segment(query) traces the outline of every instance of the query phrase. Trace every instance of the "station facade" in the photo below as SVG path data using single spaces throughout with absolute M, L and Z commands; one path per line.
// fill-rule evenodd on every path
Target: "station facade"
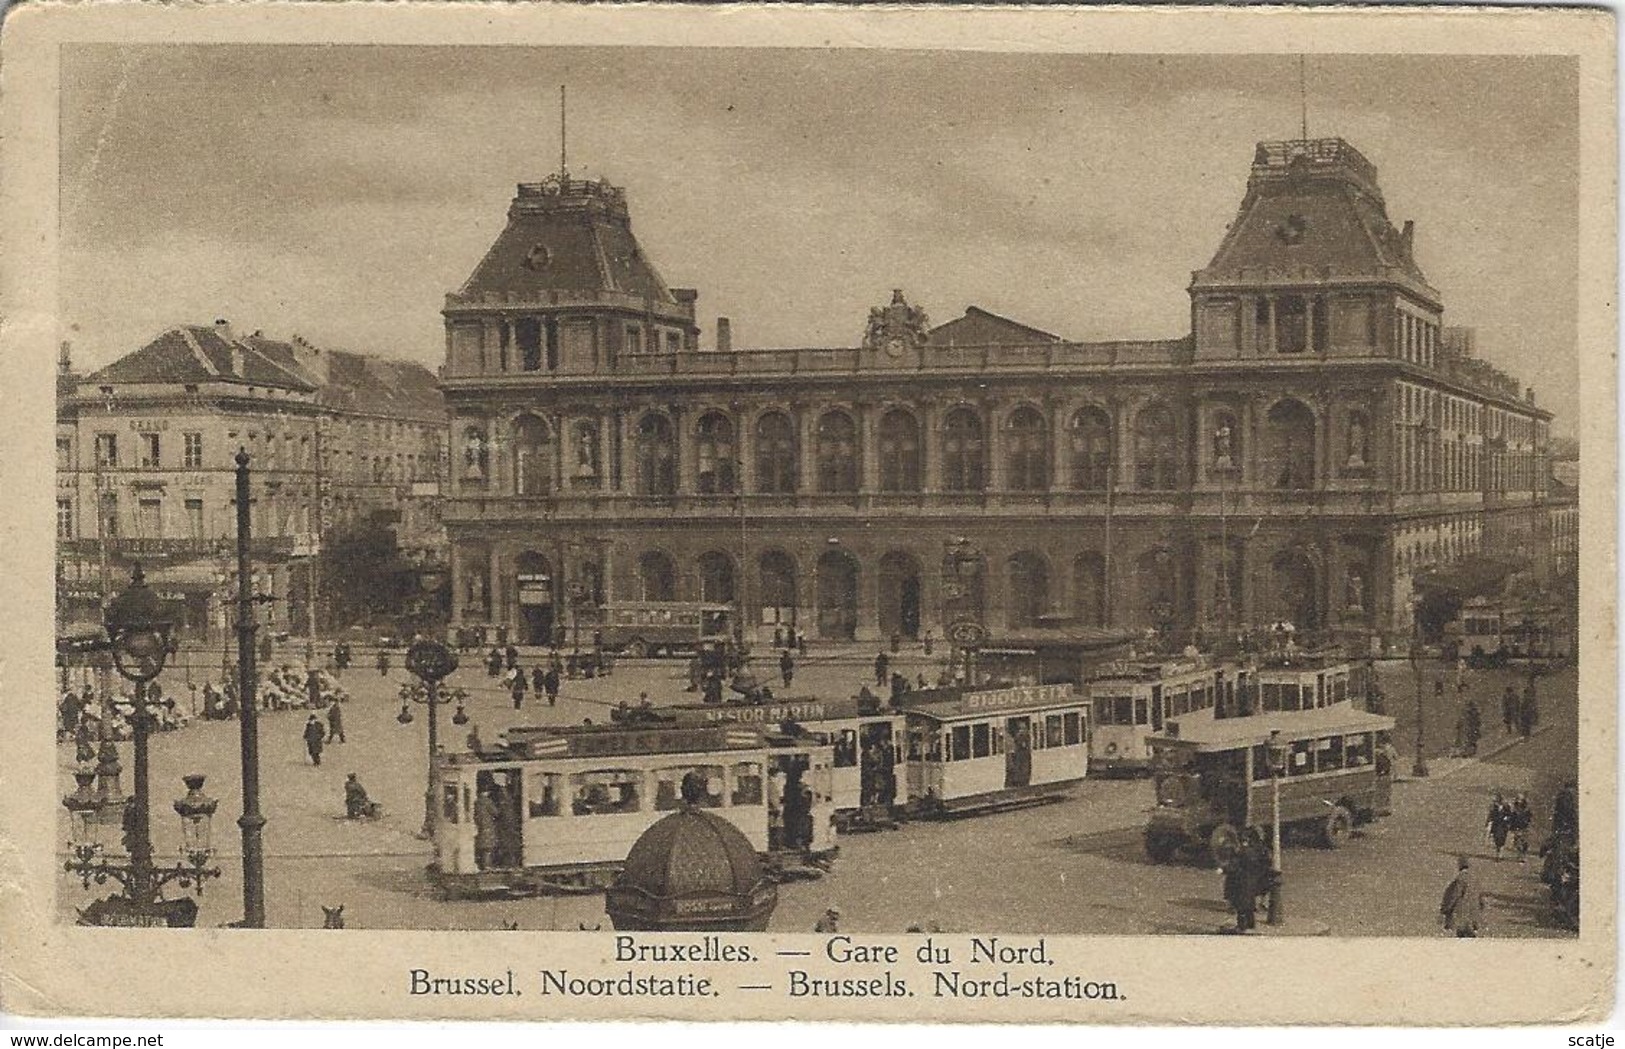
M 1412 632 L 1412 578 L 1488 550 L 1544 549 L 1548 529 L 1549 416 L 1516 380 L 1475 357 L 1471 331 L 1443 327 L 1443 303 L 1414 260 L 1412 225 L 1390 223 L 1374 166 L 1346 141 L 1323 139 L 1258 144 L 1240 210 L 1208 265 L 1192 274 L 1190 333 L 1162 341 L 1074 342 L 975 307 L 937 327 L 900 290 L 855 322 L 859 346 L 740 350 L 721 319 L 712 346 L 700 347 L 695 290 L 669 288 L 636 243 L 623 190 L 562 175 L 518 187 L 504 230 L 464 286 L 444 300 L 446 358 L 440 380 L 450 418 L 451 466 L 443 516 L 452 545 L 453 622 L 504 628 L 521 643 L 546 642 L 565 623 L 571 599 L 737 601 L 754 637 L 792 627 L 818 639 L 942 636 L 947 621 L 970 614 L 997 636 L 1056 622 L 1211 636 L 1287 620 L 1297 628 L 1395 640 Z

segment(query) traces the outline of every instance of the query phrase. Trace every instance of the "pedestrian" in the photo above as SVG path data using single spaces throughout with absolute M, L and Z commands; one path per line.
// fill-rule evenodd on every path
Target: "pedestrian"
M 890 650 L 894 655 L 900 652 L 902 638 L 900 633 L 894 632 L 890 638 Z
M 774 630 L 774 638 L 773 643 L 775 648 L 785 648 L 785 633 L 782 625 L 777 625 Z
M 1486 837 L 1494 845 L 1496 861 L 1499 861 L 1511 828 L 1512 816 L 1512 809 L 1505 801 L 1500 793 L 1496 792 L 1493 796 L 1485 827 Z
M 521 709 L 526 690 L 527 678 L 522 668 L 514 667 L 510 687 L 513 704 L 513 709 L 517 710 Z
M 505 647 L 505 664 L 508 669 L 512 669 L 517 666 L 519 653 L 516 647 L 510 643 Z
M 1262 880 L 1251 838 L 1255 832 L 1249 829 L 1247 838 L 1240 843 L 1224 866 L 1223 875 L 1223 891 L 1225 900 L 1236 913 L 1236 933 L 1243 934 L 1255 929 L 1257 902 L 1261 890 Z
M 1571 781 L 1563 785 L 1554 798 L 1550 826 L 1550 834 L 1555 838 L 1562 837 L 1577 841 L 1578 820 L 1576 784 Z
M 390 670 L 390 660 L 388 650 L 381 647 L 378 651 L 376 663 L 378 671 L 380 676 L 387 676 Z
M 321 691 L 321 682 L 316 669 L 307 669 L 305 684 L 307 700 L 307 706 L 311 709 L 320 709 L 323 705 Z
M 839 924 L 841 913 L 839 907 L 831 905 L 816 922 L 813 932 L 818 933 L 835 933 L 839 931 Z
M 794 672 L 794 658 L 789 650 L 785 649 L 781 654 L 779 663 L 783 685 L 787 689 L 791 686 Z
M 1532 822 L 1532 814 L 1526 794 L 1520 792 L 1512 804 L 1510 823 L 1513 844 L 1518 854 L 1520 864 L 1526 864 L 1529 847 L 1529 834 Z
M 371 801 L 363 785 L 360 784 L 356 773 L 350 772 L 344 785 L 345 795 L 346 816 L 351 819 L 362 818 L 373 819 L 382 814 L 378 803 Z
M 311 713 L 308 717 L 302 733 L 310 759 L 315 767 L 320 765 L 325 736 L 324 731 L 315 713 Z
M 1464 712 L 1465 730 L 1465 753 L 1469 756 L 1476 755 L 1482 732 L 1482 713 L 1475 700 L 1469 699 Z
M 933 655 L 934 643 L 933 634 L 929 630 L 924 634 L 923 645 L 923 649 L 924 655 L 929 656 Z
M 540 663 L 531 670 L 531 691 L 539 696 L 545 692 L 545 669 Z
M 1514 686 L 1507 685 L 1502 698 L 1503 722 L 1505 731 L 1508 735 L 1512 734 L 1518 720 L 1519 700 Z
M 889 672 L 889 656 L 882 650 L 877 656 L 874 663 L 875 683 L 877 687 L 884 687 L 888 684 Z
M 556 706 L 560 688 L 560 678 L 557 668 L 550 665 L 543 679 L 543 683 L 549 706 Z
M 489 677 L 497 677 L 501 674 L 503 667 L 503 659 L 502 654 L 499 649 L 493 646 L 487 657 L 487 672 Z
M 1443 894 L 1440 912 L 1445 928 L 1453 931 L 1458 938 L 1470 938 L 1477 937 L 1484 920 L 1484 908 L 1483 895 L 1471 871 L 1468 858 L 1464 855 L 1458 859 L 1458 873 Z
M 332 702 L 327 712 L 329 727 L 327 738 L 328 744 L 336 741 L 340 743 L 346 743 L 341 704 L 336 696 Z
M 702 664 L 699 654 L 694 654 L 688 661 L 687 667 L 688 683 L 684 691 L 695 692 L 699 690 L 702 673 Z
M 807 654 L 807 638 L 805 632 L 798 629 L 796 630 L 797 648 L 798 654 L 804 659 Z

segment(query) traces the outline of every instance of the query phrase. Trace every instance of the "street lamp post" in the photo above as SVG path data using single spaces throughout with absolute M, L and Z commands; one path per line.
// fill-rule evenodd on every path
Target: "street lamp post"
M 201 896 L 204 881 L 221 873 L 208 865 L 213 854 L 207 826 L 218 803 L 202 793 L 203 775 L 186 776 L 189 793 L 173 806 L 183 821 L 182 861 L 163 869 L 155 868 L 150 825 L 150 803 L 148 687 L 161 674 L 171 650 L 173 624 L 163 617 L 160 602 L 147 585 L 140 565 L 135 565 L 131 585 L 108 604 L 105 614 L 107 641 L 116 670 L 133 688 L 134 795 L 126 800 L 119 790 L 117 752 L 105 723 L 97 768 L 81 767 L 75 774 L 77 789 L 61 801 L 71 814 L 72 854 L 64 869 L 80 876 L 85 887 L 115 879 L 124 889 L 121 895 L 98 901 L 82 913 L 86 924 L 144 924 L 189 926 L 195 923 L 196 905 L 190 900 L 163 901 L 161 888 L 170 881 L 194 887 Z M 121 833 L 128 860 L 121 862 L 106 857 L 112 835 Z M 90 788 L 99 775 L 101 790 Z
M 1267 924 L 1278 925 L 1284 920 L 1284 915 L 1281 828 L 1280 784 L 1287 771 L 1288 747 L 1279 730 L 1272 730 L 1267 745 L 1272 788 L 1272 847 L 1267 916 Z
M 441 697 L 440 682 L 457 668 L 458 660 L 450 648 L 440 642 L 419 638 L 412 643 L 407 652 L 405 663 L 407 669 L 421 680 L 421 689 L 408 685 L 402 688 L 402 708 L 397 720 L 404 725 L 412 721 L 409 703 L 415 702 L 427 705 L 428 721 L 428 762 L 425 801 L 425 820 L 420 836 L 433 842 L 438 824 L 438 706 L 451 701 L 451 696 Z
M 1420 602 L 1413 598 L 1411 605 L 1413 627 L 1410 648 L 1410 659 L 1413 675 L 1416 721 L 1415 754 L 1412 771 L 1412 775 L 1417 778 L 1425 778 L 1430 775 L 1425 752 L 1425 709 L 1424 704 L 1422 658 L 1422 636 L 1420 614 Z
M 250 555 L 251 535 L 249 455 L 241 448 L 236 456 L 237 566 L 237 594 L 238 685 L 243 812 L 237 822 L 241 831 L 243 850 L 243 928 L 265 928 L 264 860 L 262 832 L 266 821 L 259 808 L 259 771 L 257 717 L 256 621 Z

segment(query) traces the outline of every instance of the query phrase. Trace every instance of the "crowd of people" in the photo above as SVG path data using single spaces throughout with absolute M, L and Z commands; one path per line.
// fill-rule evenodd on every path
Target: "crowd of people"
M 79 692 L 64 690 L 58 705 L 58 737 L 59 741 L 102 738 L 104 726 L 107 735 L 116 740 L 127 740 L 133 735 L 136 710 L 135 694 L 128 689 L 101 694 L 87 682 Z M 149 721 L 149 730 L 163 732 L 181 729 L 196 717 L 197 697 L 192 695 L 187 702 L 180 701 L 173 695 L 153 694 L 158 688 L 149 684 L 149 694 L 144 703 Z

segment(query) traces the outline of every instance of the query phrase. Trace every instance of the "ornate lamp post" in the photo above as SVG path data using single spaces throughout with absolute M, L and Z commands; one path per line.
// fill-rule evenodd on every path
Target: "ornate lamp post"
M 428 706 L 428 760 L 424 826 L 420 836 L 433 841 L 438 824 L 438 706 L 452 701 L 450 696 L 441 697 L 439 686 L 442 680 L 458 667 L 457 657 L 448 647 L 440 642 L 419 638 L 410 645 L 405 660 L 406 668 L 420 679 L 421 686 L 407 685 L 401 689 L 402 709 L 396 720 L 403 725 L 410 724 L 413 719 L 409 705 L 414 701 Z
M 1412 624 L 1413 628 L 1409 654 L 1413 674 L 1416 720 L 1416 731 L 1415 754 L 1412 771 L 1413 777 L 1424 778 L 1430 775 L 1425 752 L 1425 718 L 1422 659 L 1423 650 L 1420 614 L 1420 600 L 1414 597 L 1411 602 Z
M 208 827 L 218 802 L 202 793 L 203 775 L 186 776 L 188 794 L 174 804 L 182 822 L 181 862 L 161 870 L 154 865 L 150 823 L 148 742 L 151 720 L 147 708 L 147 687 L 160 674 L 171 650 L 172 623 L 163 618 L 161 604 L 146 584 L 139 564 L 135 567 L 130 587 L 113 599 L 105 612 L 105 627 L 116 670 L 133 685 L 134 796 L 124 799 L 118 784 L 118 753 L 110 737 L 103 736 L 96 769 L 82 768 L 75 773 L 77 789 L 61 801 L 70 814 L 72 855 L 64 869 L 80 876 L 85 888 L 113 879 L 122 886 L 123 894 L 98 901 L 82 912 L 82 922 L 95 924 L 192 926 L 196 917 L 196 904 L 189 900 L 163 901 L 162 886 L 173 880 L 202 894 L 204 880 L 221 875 L 219 869 L 208 866 L 213 854 Z M 120 837 L 128 857 L 121 859 L 111 855 Z M 99 789 L 92 790 L 91 783 L 100 778 Z
M 1287 771 L 1288 745 L 1278 730 L 1272 730 L 1267 744 L 1267 748 L 1272 787 L 1272 842 L 1270 886 L 1266 922 L 1271 925 L 1279 925 L 1284 919 L 1283 883 L 1281 838 L 1280 784 Z

